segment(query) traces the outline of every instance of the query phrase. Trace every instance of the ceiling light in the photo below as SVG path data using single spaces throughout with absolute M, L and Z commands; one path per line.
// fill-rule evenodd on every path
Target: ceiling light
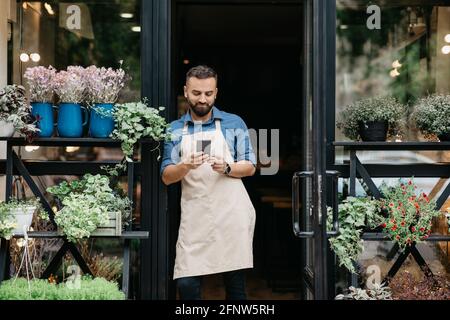
M 343 29 L 348 29 L 348 25 L 340 25 L 340 29 L 345 30 Z
M 31 60 L 35 62 L 39 62 L 41 58 L 41 56 L 37 53 L 31 53 L 30 56 Z
M 397 69 L 393 69 L 392 71 L 391 69 L 390 75 L 393 79 L 394 78 L 400 75 L 400 74 Z
M 130 29 L 134 32 L 141 32 L 141 27 L 139 26 L 134 26 Z
M 450 45 L 445 45 L 447 46 L 443 46 L 441 52 L 442 50 L 442 53 L 446 55 L 450 53 Z
M 80 148 L 80 147 L 67 146 L 66 148 L 66 152 L 71 153 L 78 151 Z
M 27 53 L 24 53 L 20 54 L 20 60 L 23 62 L 28 62 L 30 58 L 28 54 Z
M 450 34 L 447 34 L 444 38 L 445 42 L 450 43 Z
M 190 60 L 186 59 L 184 59 L 183 62 L 186 66 L 187 65 L 190 63 Z
M 392 64 L 392 67 L 395 68 L 399 68 L 403 65 L 401 64 L 400 64 L 399 60 L 395 60 Z
M 121 12 L 120 17 L 127 19 L 130 19 L 134 17 L 135 16 L 131 13 L 122 13 Z
M 44 6 L 47 11 L 49 15 L 54 15 L 55 13 L 52 8 L 50 4 L 46 3 L 45 2 Z

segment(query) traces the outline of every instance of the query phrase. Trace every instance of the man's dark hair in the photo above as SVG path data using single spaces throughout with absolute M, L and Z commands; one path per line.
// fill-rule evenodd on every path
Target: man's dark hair
M 190 79 L 188 78 L 194 77 L 200 79 L 215 78 L 217 85 L 218 80 L 218 76 L 215 70 L 205 65 L 200 65 L 198 66 L 193 67 L 187 72 L 186 77 L 186 82 Z

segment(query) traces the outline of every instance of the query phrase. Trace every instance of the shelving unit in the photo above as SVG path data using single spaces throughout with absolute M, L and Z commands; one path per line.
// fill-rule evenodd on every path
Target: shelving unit
M 49 215 L 52 224 L 56 227 L 52 208 L 32 178 L 29 168 L 33 169 L 37 175 L 79 175 L 87 173 L 101 172 L 99 167 L 116 163 L 105 161 L 42 161 L 22 160 L 15 151 L 14 147 L 30 145 L 49 147 L 64 147 L 69 146 L 92 147 L 120 148 L 120 141 L 109 139 L 83 138 L 41 138 L 35 139 L 31 142 L 27 142 L 24 138 L 16 138 L 0 138 L 0 141 L 6 141 L 7 147 L 6 170 L 6 200 L 10 199 L 12 192 L 13 176 L 18 175 L 22 176 L 35 196 L 41 199 L 42 207 Z M 61 238 L 64 242 L 40 278 L 46 279 L 57 271 L 66 252 L 69 250 L 84 274 L 92 274 L 88 266 L 76 246 L 61 235 L 56 232 L 42 232 L 37 231 L 28 233 L 28 238 Z M 121 235 L 107 238 L 123 239 L 123 256 L 122 289 L 128 299 L 130 284 L 130 248 L 131 240 L 136 239 L 144 240 L 149 238 L 149 231 L 132 231 L 131 216 L 127 228 Z M 9 242 L 1 238 L 0 251 L 0 283 L 9 275 Z M 128 189 L 128 197 L 133 201 L 133 191 L 135 174 L 135 167 L 139 167 L 140 162 L 130 162 L 127 167 Z M 24 236 L 17 234 L 16 239 Z M 150 141 L 142 140 L 141 143 Z
M 378 166 L 389 166 L 391 170 L 389 172 L 376 167 L 379 164 L 365 164 L 360 161 L 357 155 L 357 151 L 367 150 L 372 151 L 413 150 L 418 151 L 445 151 L 450 150 L 450 142 L 333 142 L 334 147 L 342 147 L 350 152 L 349 174 L 344 177 L 349 177 L 350 181 L 349 192 L 349 196 L 356 196 L 356 179 L 361 178 L 365 183 L 374 197 L 378 199 L 382 197 L 382 194 L 373 181 L 370 172 L 376 172 L 376 176 L 383 176 L 384 172 L 386 177 L 399 177 L 407 175 L 418 177 L 430 177 L 435 176 L 443 178 L 450 178 L 450 163 L 422 164 L 395 164 L 391 165 L 381 164 Z M 406 260 L 410 253 L 418 264 L 426 276 L 433 277 L 433 273 L 420 253 L 414 243 L 399 255 L 397 259 L 391 267 L 384 281 L 387 283 L 389 279 L 392 279 Z M 389 241 L 389 236 L 385 233 L 366 232 L 362 236 L 363 239 L 369 241 Z M 436 209 L 440 210 L 450 195 L 450 184 L 448 184 L 436 200 Z M 433 234 L 424 241 L 450 241 L 450 235 L 441 235 Z M 399 250 L 399 246 L 396 244 L 388 255 L 390 257 L 394 257 Z M 353 279 L 353 284 L 356 284 L 356 279 Z

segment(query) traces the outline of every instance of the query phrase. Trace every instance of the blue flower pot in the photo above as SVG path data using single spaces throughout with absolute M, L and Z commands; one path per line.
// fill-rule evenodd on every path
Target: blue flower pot
M 115 125 L 114 119 L 112 115 L 112 111 L 114 106 L 113 104 L 95 104 L 91 111 L 90 116 L 90 122 L 89 131 L 91 137 L 100 138 L 107 138 L 111 134 L 114 129 Z
M 58 124 L 57 122 L 58 135 L 61 137 L 71 137 L 73 138 L 82 137 L 83 133 L 83 128 L 88 122 L 89 117 L 87 109 L 79 104 L 75 103 L 60 103 L 58 110 Z M 83 123 L 82 116 L 83 118 L 82 111 L 83 109 L 85 120 Z
M 41 130 L 38 134 L 39 137 L 50 137 L 53 135 L 55 123 L 54 125 L 54 119 L 53 108 L 56 108 L 49 103 L 41 103 L 35 102 L 31 103 L 32 109 L 31 113 L 37 120 L 37 127 Z

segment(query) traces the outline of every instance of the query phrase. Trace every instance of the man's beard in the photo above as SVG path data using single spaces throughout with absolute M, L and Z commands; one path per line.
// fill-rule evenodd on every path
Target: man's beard
M 199 117 L 202 117 L 208 114 L 211 110 L 213 106 L 213 102 L 212 104 L 198 104 L 200 103 L 194 104 L 188 100 L 188 102 L 190 106 L 191 111 L 194 112 L 195 115 Z

